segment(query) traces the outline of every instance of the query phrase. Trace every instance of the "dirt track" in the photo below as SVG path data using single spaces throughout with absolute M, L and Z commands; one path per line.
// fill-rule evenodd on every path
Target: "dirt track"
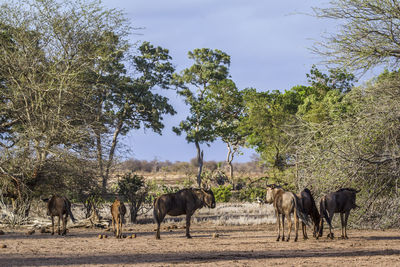
M 184 229 L 163 230 L 161 234 L 161 240 L 156 240 L 154 234 L 154 225 L 137 225 L 125 227 L 125 234 L 137 233 L 137 238 L 117 240 L 113 236 L 106 239 L 98 239 L 99 234 L 111 234 L 102 230 L 82 229 L 71 229 L 67 237 L 53 236 L 45 234 L 36 233 L 32 235 L 25 235 L 25 231 L 19 231 L 5 230 L 6 234 L 0 236 L 0 245 L 6 244 L 8 248 L 0 248 L 0 266 L 28 266 L 32 265 L 47 266 L 56 266 L 89 265 L 106 266 L 110 265 L 123 266 L 136 264 L 149 266 L 194 265 L 223 266 L 269 266 L 273 265 L 296 266 L 319 266 L 323 265 L 362 266 L 400 266 L 400 230 L 379 231 L 373 230 L 349 230 L 350 239 L 346 240 L 335 239 L 330 241 L 325 237 L 319 240 L 311 239 L 303 241 L 302 236 L 298 242 L 276 242 L 274 225 L 248 226 L 233 226 L 225 227 L 221 226 L 193 224 L 192 229 L 192 239 L 185 239 L 184 234 Z M 213 238 L 212 233 L 219 233 L 219 238 Z M 335 229 L 335 234 L 339 236 L 339 229 Z

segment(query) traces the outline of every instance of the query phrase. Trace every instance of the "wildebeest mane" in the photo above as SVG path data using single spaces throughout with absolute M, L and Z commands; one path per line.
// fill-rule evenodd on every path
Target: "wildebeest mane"
M 348 191 L 352 191 L 356 193 L 360 192 L 360 190 L 358 190 L 351 188 L 341 188 L 339 189 L 335 192 Z

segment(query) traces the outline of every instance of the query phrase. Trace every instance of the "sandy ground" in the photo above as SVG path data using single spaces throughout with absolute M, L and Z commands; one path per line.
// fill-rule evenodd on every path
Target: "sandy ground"
M 193 224 L 191 229 L 192 239 L 185 238 L 185 229 L 165 229 L 172 224 L 163 225 L 161 240 L 155 240 L 153 224 L 146 225 L 133 225 L 125 227 L 124 232 L 128 235 L 135 233 L 138 237 L 131 239 L 117 239 L 111 236 L 111 232 L 106 232 L 100 229 L 85 229 L 71 228 L 67 236 L 52 236 L 48 233 L 42 234 L 37 231 L 32 235 L 26 235 L 26 230 L 18 230 L 4 229 L 5 235 L 0 235 L 0 266 L 87 266 L 91 265 L 102 266 L 128 266 L 132 265 L 153 266 L 191 266 L 195 265 L 216 266 L 270 266 L 274 265 L 289 266 L 400 266 L 400 230 L 379 231 L 375 230 L 349 230 L 349 240 L 342 240 L 337 238 L 331 240 L 324 237 L 319 240 L 311 239 L 303 241 L 302 236 L 298 242 L 275 242 L 276 234 L 274 225 L 243 226 L 215 226 L 211 224 Z M 109 238 L 99 239 L 98 234 L 107 234 Z M 335 234 L 340 236 L 339 229 L 335 229 Z M 218 233 L 220 237 L 213 237 L 213 233 Z M 7 247 L 1 248 L 4 243 Z

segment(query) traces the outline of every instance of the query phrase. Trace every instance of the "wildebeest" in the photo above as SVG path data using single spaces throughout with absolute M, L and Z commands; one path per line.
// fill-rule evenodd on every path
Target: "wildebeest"
M 123 202 L 121 202 L 117 197 L 110 208 L 111 210 L 112 220 L 112 224 L 114 233 L 117 238 L 121 238 L 122 236 L 122 226 L 125 214 L 126 214 L 126 208 Z
M 298 237 L 298 228 L 299 224 L 298 217 L 308 225 L 308 219 L 307 215 L 303 212 L 300 201 L 297 196 L 293 193 L 284 191 L 280 186 L 273 184 L 270 185 L 267 185 L 266 199 L 266 203 L 273 204 L 275 212 L 277 219 L 278 236 L 276 241 L 280 241 L 280 231 L 281 225 L 280 221 L 282 221 L 282 241 L 285 241 L 284 226 L 284 220 L 287 216 L 289 232 L 288 236 L 286 241 L 289 241 L 292 229 L 291 213 L 294 213 L 295 233 L 295 237 L 294 241 L 297 241 Z M 282 220 L 279 219 L 281 214 Z
M 74 222 L 76 221 L 71 211 L 71 204 L 69 200 L 65 197 L 63 196 L 54 195 L 49 199 L 43 199 L 43 201 L 47 202 L 47 216 L 51 216 L 52 226 L 52 230 L 51 234 L 54 235 L 54 216 L 58 216 L 58 235 L 60 235 L 61 234 L 60 229 L 60 220 L 62 220 L 63 224 L 63 228 L 62 235 L 66 235 L 66 229 L 68 216 L 70 216 L 73 223 Z
M 191 217 L 196 210 L 206 206 L 210 208 L 215 208 L 216 204 L 214 195 L 211 190 L 199 189 L 188 189 L 183 189 L 175 193 L 164 194 L 154 200 L 154 208 L 153 213 L 155 221 L 157 225 L 156 239 L 160 239 L 160 226 L 163 220 L 167 214 L 171 216 L 177 216 L 181 215 L 186 214 L 186 237 L 191 239 L 190 230 L 190 225 Z
M 332 226 L 331 224 L 334 213 L 340 213 L 342 233 L 341 237 L 344 239 L 348 239 L 347 232 L 347 222 L 351 209 L 358 207 L 355 202 L 356 202 L 356 193 L 361 192 L 355 189 L 349 188 L 342 188 L 325 196 L 321 198 L 320 203 L 320 211 L 321 217 L 320 224 L 319 237 L 323 236 L 323 216 L 328 223 L 330 232 L 328 235 L 332 240 L 334 236 L 332 232 Z
M 303 210 L 306 215 L 310 216 L 313 223 L 313 236 L 316 237 L 318 236 L 319 232 L 320 215 L 316 206 L 315 201 L 310 190 L 306 188 L 298 194 L 298 197 L 301 203 Z M 308 239 L 306 228 L 306 224 L 302 221 L 302 230 L 304 239 Z

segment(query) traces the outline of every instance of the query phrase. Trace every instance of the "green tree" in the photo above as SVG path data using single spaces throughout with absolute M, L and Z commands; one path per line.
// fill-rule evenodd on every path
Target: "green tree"
M 155 89 L 168 89 L 174 68 L 170 62 L 171 58 L 168 54 L 168 50 L 160 47 L 155 47 L 147 42 L 143 42 L 138 49 L 138 54 L 132 58 L 132 66 L 135 74 L 129 75 L 124 74 L 127 72 L 124 66 L 121 62 L 123 58 L 112 59 L 102 68 L 95 73 L 96 81 L 92 86 L 96 88 L 101 88 L 97 98 L 96 123 L 93 128 L 96 140 L 97 156 L 100 172 L 102 179 L 102 189 L 105 191 L 119 136 L 125 135 L 132 129 L 149 128 L 160 134 L 164 126 L 162 120 L 164 114 L 175 114 L 173 107 L 168 103 L 168 99 L 154 92 Z M 118 55 L 118 50 L 113 47 L 114 55 Z M 105 150 L 107 155 L 103 155 Z
M 132 173 L 128 173 L 123 176 L 121 180 L 118 181 L 118 190 L 119 194 L 123 196 L 127 199 L 130 204 L 130 214 L 132 223 L 137 223 L 137 216 L 139 212 L 143 208 L 143 204 L 145 204 L 148 195 L 149 187 L 147 186 L 143 177 Z
M 296 86 L 284 92 L 277 91 L 267 92 L 258 92 L 254 89 L 249 89 L 245 90 L 244 95 L 245 111 L 246 115 L 241 126 L 242 131 L 248 134 L 246 141 L 248 145 L 256 149 L 265 161 L 269 162 L 272 167 L 276 167 L 280 170 L 297 163 L 296 157 L 298 141 L 308 134 L 302 131 L 302 123 L 316 124 L 317 129 L 319 123 L 332 120 L 333 116 L 338 116 L 346 112 L 346 107 L 342 100 L 345 94 L 351 91 L 353 84 L 354 76 L 338 69 L 333 69 L 329 71 L 329 75 L 323 73 L 313 66 L 309 74 L 307 74 L 309 86 Z
M 297 106 L 287 102 L 285 106 L 284 100 L 293 99 L 289 98 L 285 99 L 283 94 L 279 91 L 265 92 L 258 92 L 254 89 L 248 89 L 244 91 L 244 102 L 246 107 L 245 112 L 246 115 L 241 126 L 241 130 L 247 134 L 246 141 L 249 146 L 254 148 L 260 154 L 263 159 L 271 164 L 271 166 L 281 169 L 285 167 L 288 150 L 292 142 L 290 135 L 286 134 L 285 126 L 290 124 L 294 120 L 294 116 L 297 111 Z M 294 94 L 289 95 L 294 97 Z
M 67 168 L 85 169 L 74 163 L 97 160 L 99 173 L 84 171 L 79 175 L 85 179 L 95 179 L 98 174 L 102 179 L 102 187 L 106 188 L 109 172 L 118 143 L 118 138 L 133 129 L 144 127 L 160 133 L 163 127 L 162 119 L 164 114 L 174 114 L 174 110 L 166 98 L 153 91 L 159 88 L 168 89 L 173 70 L 168 50 L 154 46 L 146 42 L 137 47 L 129 43 L 128 36 L 132 29 L 120 11 L 106 9 L 97 1 L 22 0 L 2 2 L 0 16 L 0 65 L 1 92 L 0 99 L 0 163 L 2 167 L 2 180 L 13 181 L 14 189 L 22 189 L 24 184 L 27 190 L 35 191 L 52 181 L 56 185 L 58 179 L 69 179 L 69 177 L 51 176 L 54 166 L 65 160 L 72 164 Z M 83 172 L 92 175 L 84 177 Z
M 126 36 L 129 27 L 119 11 L 105 10 L 97 3 L 91 2 L 86 3 L 70 1 L 61 2 L 48 0 L 46 1 L 8 1 L 1 6 L 0 23 L 2 35 L 1 40 L 0 76 L 2 80 L 1 108 L 3 117 L 2 134 L 7 138 L 0 141 L 5 145 L 1 157 L 3 166 L 10 175 L 18 174 L 16 178 L 33 190 L 42 183 L 45 175 L 44 167 L 50 158 L 61 158 L 67 153 L 85 153 L 91 149 L 92 143 L 88 135 L 93 122 L 93 89 L 87 85 L 88 71 L 91 67 L 89 60 L 101 56 L 94 50 L 85 50 L 84 56 L 81 52 L 88 42 L 97 43 L 101 41 L 102 32 L 119 32 L 121 37 Z
M 240 147 L 244 145 L 245 139 L 245 133 L 240 130 L 240 125 L 244 115 L 243 94 L 237 88 L 233 81 L 227 78 L 216 86 L 212 86 L 211 98 L 215 103 L 219 116 L 215 118 L 216 130 L 216 134 L 227 146 L 227 154 L 226 161 L 229 167 L 230 175 L 230 180 L 234 188 L 233 161 L 234 157 L 240 152 Z
M 399 191 L 398 184 L 400 179 L 398 165 L 400 161 L 398 141 L 400 134 L 398 125 L 399 111 L 399 98 L 400 78 L 398 72 L 385 72 L 376 79 L 364 85 L 354 88 L 344 96 L 342 102 L 347 105 L 346 112 L 328 121 L 320 122 L 318 126 L 306 124 L 306 134 L 298 146 L 298 154 L 301 165 L 299 176 L 299 182 L 304 186 L 311 186 L 317 196 L 341 187 L 354 187 L 362 190 L 357 197 L 357 201 L 361 207 L 356 213 L 355 222 L 372 227 L 397 227 L 399 223 Z
M 190 114 L 185 120 L 180 123 L 179 127 L 174 127 L 173 130 L 179 135 L 185 132 L 187 142 L 195 144 L 197 152 L 198 169 L 197 180 L 198 186 L 201 187 L 201 176 L 203 164 L 203 151 L 200 146 L 204 143 L 208 144 L 212 142 L 217 138 L 216 131 L 216 122 L 220 115 L 218 112 L 218 104 L 215 100 L 213 91 L 220 87 L 222 82 L 228 78 L 230 60 L 230 56 L 223 52 L 217 49 L 213 50 L 205 48 L 192 50 L 188 53 L 188 57 L 196 62 L 191 67 L 183 70 L 180 75 L 175 75 L 174 79 L 175 83 L 180 89 L 179 94 L 184 97 L 186 104 L 190 106 Z

